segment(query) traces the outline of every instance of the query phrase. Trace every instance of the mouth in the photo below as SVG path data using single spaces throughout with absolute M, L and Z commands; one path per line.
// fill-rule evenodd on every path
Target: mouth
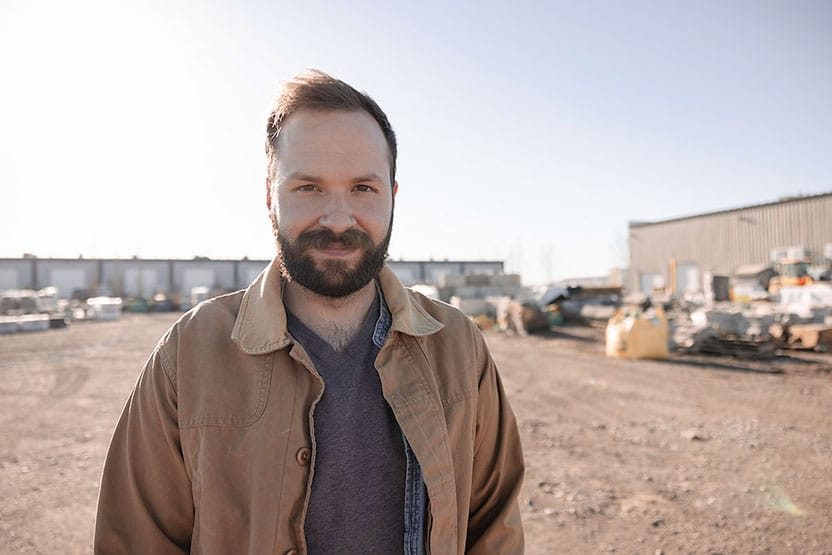
M 328 243 L 314 249 L 326 256 L 333 257 L 346 257 L 359 250 L 357 247 L 348 246 L 338 242 L 331 243 Z

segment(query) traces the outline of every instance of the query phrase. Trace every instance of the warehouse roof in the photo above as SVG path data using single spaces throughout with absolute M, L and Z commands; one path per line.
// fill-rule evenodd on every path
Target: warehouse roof
M 781 205 L 832 196 L 832 192 L 813 195 L 799 195 L 786 197 L 774 202 L 763 203 L 741 207 L 716 211 L 693 215 L 679 217 L 650 222 L 645 222 L 633 221 L 629 222 L 629 228 L 637 228 L 679 221 L 729 213 L 770 206 Z

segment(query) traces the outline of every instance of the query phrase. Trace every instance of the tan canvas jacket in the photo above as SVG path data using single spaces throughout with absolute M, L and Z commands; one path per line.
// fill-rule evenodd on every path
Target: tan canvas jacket
M 273 262 L 247 290 L 209 300 L 183 316 L 160 341 L 145 366 L 119 420 L 108 453 L 101 484 L 95 534 L 95 553 L 305 554 L 303 528 L 315 457 L 313 409 L 324 387 L 306 352 L 287 334 L 280 273 Z M 517 427 L 494 364 L 476 327 L 458 310 L 405 289 L 388 267 L 378 278 L 393 322 L 376 362 L 383 393 L 420 464 L 429 498 L 425 544 L 429 554 L 522 554 L 523 535 L 517 499 L 525 471 Z

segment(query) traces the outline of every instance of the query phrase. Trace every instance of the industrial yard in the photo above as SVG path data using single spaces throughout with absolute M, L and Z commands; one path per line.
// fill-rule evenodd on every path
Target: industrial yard
M 781 350 L 770 360 L 747 361 L 729 357 L 673 353 L 667 360 L 648 361 L 605 358 L 603 328 L 571 325 L 524 337 L 489 331 L 485 333 L 520 423 L 528 474 L 521 499 L 527 538 L 527 553 L 832 553 L 832 481 L 832 354 Z M 118 321 L 78 321 L 64 329 L 0 336 L 0 547 L 2 553 L 90 553 L 98 482 L 109 437 L 143 361 L 165 329 L 179 316 L 175 313 L 126 314 Z
M 101 501 L 115 539 L 142 553 L 165 551 L 141 530 L 159 524 L 171 540 L 195 551 L 330 553 L 419 551 L 420 471 L 431 484 L 425 527 L 434 555 L 458 552 L 439 537 L 468 534 L 475 555 L 614 554 L 832 554 L 832 63 L 832 0 L 801 2 L 361 2 L 0 2 L 0 47 L 8 54 L 0 113 L 0 185 L 0 554 L 93 554 L 97 506 L 108 445 L 138 379 L 168 397 L 130 405 L 141 420 L 158 414 L 183 437 L 174 441 L 140 422 L 117 437 Z M 526 545 L 473 532 L 478 522 L 498 513 L 499 483 L 515 485 Z M 478 381 L 460 378 L 486 354 L 480 330 L 516 418 L 526 467 L 522 490 L 516 478 L 520 451 L 514 430 L 505 431 L 505 402 L 493 403 L 493 372 Z M 298 339 L 304 365 L 317 368 L 324 385 L 276 378 L 288 353 L 267 354 Z M 312 500 L 306 547 L 283 533 L 304 534 L 295 503 L 282 503 L 306 488 Z M 161 445 L 187 457 L 187 473 L 171 474 Z M 435 510 L 471 489 L 471 508 L 459 502 L 453 522 Z M 396 422 L 377 395 L 372 356 L 377 359 Z M 508 446 L 516 457 L 489 456 L 490 444 Z M 415 338 L 383 344 L 385 333 L 413 333 Z M 165 373 L 140 375 L 150 355 Z M 392 275 L 420 301 L 404 304 L 402 294 Z M 305 415 L 303 398 L 313 392 L 316 414 Z M 231 321 L 235 309 L 234 344 L 221 341 Z M 516 511 L 494 528 L 516 530 Z M 153 352 L 163 336 L 179 342 L 163 352 Z M 449 468 L 476 483 L 448 480 Z M 286 312 L 286 329 L 270 320 Z M 140 541 L 117 537 L 134 530 Z

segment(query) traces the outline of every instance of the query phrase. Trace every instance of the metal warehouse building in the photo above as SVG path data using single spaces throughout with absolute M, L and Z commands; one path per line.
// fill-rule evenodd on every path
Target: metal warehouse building
M 832 259 L 832 192 L 818 195 L 789 198 L 776 202 L 650 223 L 634 222 L 629 224 L 630 277 L 629 282 L 630 291 L 650 292 L 653 288 L 666 288 L 675 293 L 702 291 L 710 275 L 731 275 L 741 266 L 769 263 L 779 258 L 789 257 L 798 258 L 811 257 L 817 261 Z
M 155 293 L 185 294 L 193 288 L 202 286 L 210 289 L 232 291 L 244 288 L 265 268 L 270 260 L 221 260 L 198 257 L 193 259 L 92 259 L 44 258 L 28 255 L 21 258 L 0 258 L 0 291 L 12 289 L 38 289 L 50 286 L 56 287 L 61 298 L 83 297 L 102 293 L 124 297 L 152 298 Z M 392 260 L 387 262 L 405 285 L 420 283 L 437 284 L 444 275 L 503 274 L 503 261 L 416 261 Z

